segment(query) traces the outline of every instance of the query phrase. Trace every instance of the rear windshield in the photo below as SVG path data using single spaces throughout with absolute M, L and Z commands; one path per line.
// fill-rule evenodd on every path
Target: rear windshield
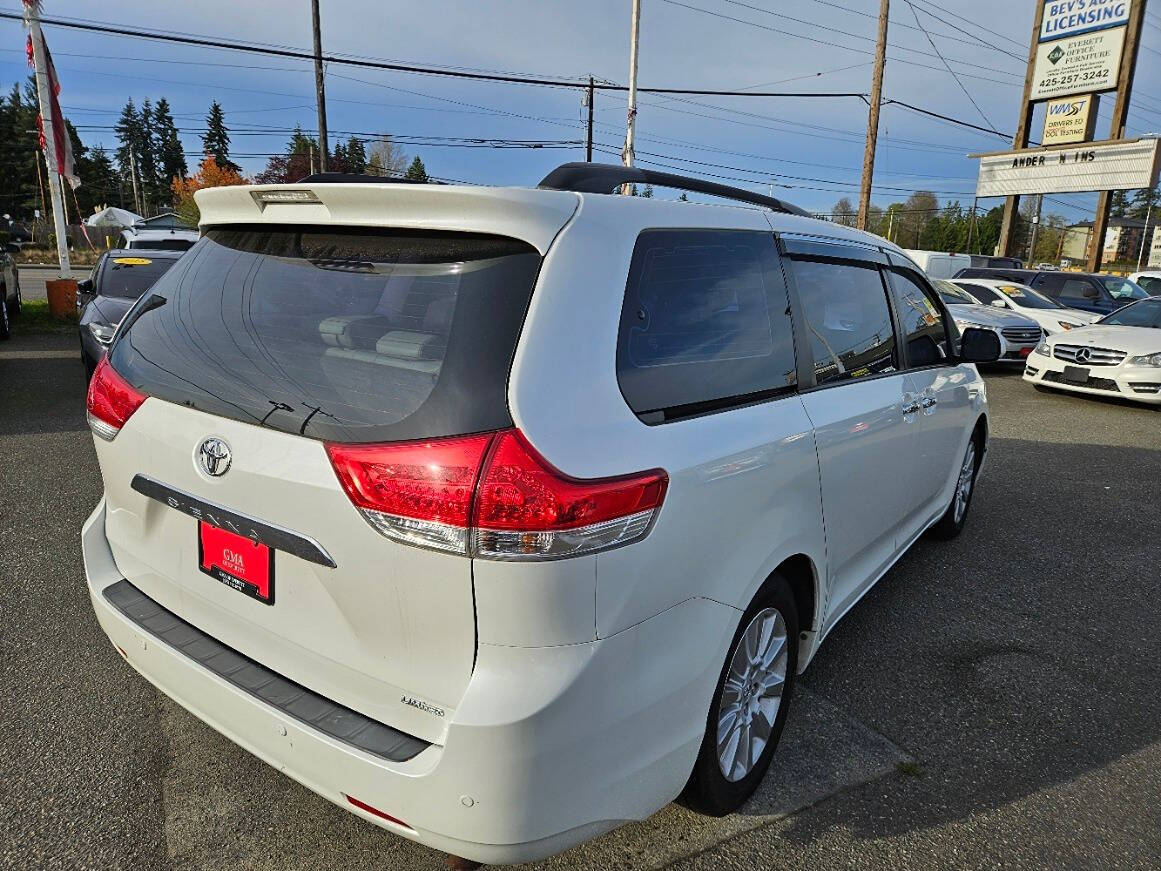
M 540 255 L 525 243 L 507 238 L 468 234 L 335 228 L 230 227 L 210 230 L 155 287 L 139 317 L 133 312 L 110 354 L 114 367 L 137 387 L 152 396 L 246 422 L 319 439 L 352 442 L 389 441 L 476 432 L 511 425 L 506 400 L 507 375 L 540 264 Z
M 177 262 L 176 258 L 153 258 L 142 256 L 110 257 L 101 271 L 96 290 L 97 295 L 129 299 L 137 299 L 156 282 Z
M 173 239 L 145 240 L 131 239 L 128 246 L 132 249 L 164 250 L 177 251 L 186 251 L 195 244 L 192 240 L 175 238 Z

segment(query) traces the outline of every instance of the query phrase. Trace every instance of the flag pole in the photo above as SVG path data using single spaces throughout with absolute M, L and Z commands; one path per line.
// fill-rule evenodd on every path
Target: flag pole
M 71 266 L 69 257 L 61 182 L 56 144 L 53 127 L 55 120 L 53 116 L 50 86 L 48 78 L 44 43 L 39 20 L 39 0 L 25 0 L 25 19 L 31 34 L 37 91 L 48 167 L 48 178 L 60 269 L 60 278 L 71 278 Z

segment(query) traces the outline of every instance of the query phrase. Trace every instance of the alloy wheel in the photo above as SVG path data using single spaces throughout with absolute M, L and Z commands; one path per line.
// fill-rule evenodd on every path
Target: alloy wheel
M 769 741 L 781 704 L 786 678 L 789 653 L 786 620 L 776 608 L 765 608 L 755 615 L 743 633 L 733 653 L 722 691 L 718 710 L 717 747 L 720 770 L 727 781 L 740 781 L 754 769 Z
M 975 444 L 974 440 L 969 443 L 958 479 L 955 496 L 954 520 L 958 524 L 963 518 L 968 506 L 974 482 L 975 464 Z

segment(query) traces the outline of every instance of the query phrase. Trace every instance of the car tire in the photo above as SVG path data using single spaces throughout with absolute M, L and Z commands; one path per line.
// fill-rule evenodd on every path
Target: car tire
M 5 289 L 0 286 L 0 340 L 5 340 L 9 339 L 11 335 L 9 313 Z
M 782 733 L 797 677 L 799 618 L 790 585 L 776 572 L 765 583 L 744 614 L 735 633 L 712 700 L 703 740 L 691 777 L 678 801 L 695 811 L 710 816 L 723 816 L 737 810 L 757 789 L 769 767 Z
M 982 458 L 981 438 L 978 429 L 971 437 L 960 465 L 955 487 L 950 504 L 941 519 L 932 527 L 932 532 L 937 538 L 949 540 L 958 536 L 965 526 L 975 488 L 976 478 Z

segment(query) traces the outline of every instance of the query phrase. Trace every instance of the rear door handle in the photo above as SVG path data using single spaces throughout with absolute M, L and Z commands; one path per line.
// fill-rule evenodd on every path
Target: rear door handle
M 902 406 L 902 412 L 904 416 L 918 413 L 920 409 L 919 403 L 912 401 Z
M 920 402 L 920 406 L 926 410 L 936 406 L 938 401 L 934 396 L 926 396 Z

